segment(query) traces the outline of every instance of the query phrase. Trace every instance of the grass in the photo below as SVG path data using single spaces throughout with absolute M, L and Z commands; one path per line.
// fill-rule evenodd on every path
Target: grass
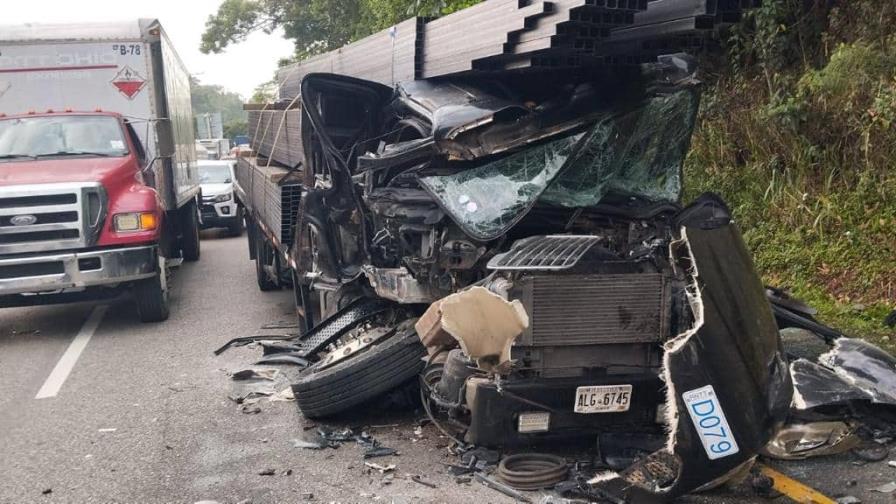
M 708 190 L 721 194 L 730 205 L 765 283 L 787 289 L 819 310 L 819 320 L 896 352 L 896 331 L 883 325 L 883 320 L 896 306 L 896 126 L 891 118 L 896 116 L 896 44 L 871 44 L 861 41 L 837 46 L 823 67 L 801 68 L 774 76 L 779 89 L 770 89 L 765 75 L 733 76 L 721 71 L 708 87 L 685 170 L 688 199 Z

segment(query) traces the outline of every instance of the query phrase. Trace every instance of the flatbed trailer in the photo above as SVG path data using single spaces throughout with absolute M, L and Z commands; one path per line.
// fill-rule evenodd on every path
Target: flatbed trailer
M 294 261 L 290 253 L 294 243 L 294 230 L 302 191 L 300 170 L 285 168 L 263 157 L 240 157 L 237 162 L 235 191 L 238 202 L 242 207 L 246 218 L 250 259 L 255 260 L 258 286 L 263 292 L 291 286 L 294 280 L 293 275 Z

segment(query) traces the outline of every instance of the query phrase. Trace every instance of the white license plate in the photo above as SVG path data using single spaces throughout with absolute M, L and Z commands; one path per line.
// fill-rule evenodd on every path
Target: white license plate
M 630 407 L 632 389 L 632 385 L 613 385 L 609 386 L 586 386 L 577 388 L 574 409 L 576 413 L 590 414 L 595 413 L 615 413 L 628 411 Z
M 709 385 L 701 388 L 686 392 L 682 396 L 690 417 L 698 433 L 709 459 L 715 460 L 739 453 L 739 448 L 712 386 Z

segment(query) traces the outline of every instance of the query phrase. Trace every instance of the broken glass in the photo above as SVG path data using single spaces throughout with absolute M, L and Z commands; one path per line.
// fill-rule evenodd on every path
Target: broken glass
M 435 176 L 420 178 L 421 184 L 436 197 L 439 203 L 468 234 L 479 239 L 490 239 L 504 232 L 523 216 L 548 185 L 557 175 L 571 156 L 582 134 L 578 133 L 512 154 L 494 162 L 446 176 Z
M 420 182 L 463 229 L 474 238 L 486 240 L 499 236 L 520 220 L 537 201 L 571 208 L 595 206 L 610 192 L 651 201 L 678 201 L 681 189 L 681 168 L 688 149 L 699 99 L 698 93 L 691 88 L 667 94 L 654 95 L 623 111 L 613 110 L 586 130 L 517 152 L 475 168 L 444 176 L 422 177 Z

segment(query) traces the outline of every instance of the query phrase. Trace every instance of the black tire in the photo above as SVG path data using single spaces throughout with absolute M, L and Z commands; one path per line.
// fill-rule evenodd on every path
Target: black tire
M 298 408 L 306 418 L 318 418 L 334 415 L 383 395 L 399 387 L 418 375 L 424 366 L 426 351 L 413 328 L 412 322 L 403 323 L 393 336 L 376 344 L 365 351 L 325 369 L 317 370 L 315 364 L 304 370 L 292 386 Z
M 255 242 L 258 232 L 257 225 L 251 218 L 247 217 L 246 219 L 247 239 L 247 246 L 250 260 L 256 260 L 256 253 Z
M 230 236 L 237 237 L 241 236 L 243 233 L 243 223 L 241 218 L 236 218 L 228 227 L 228 232 Z
M 167 320 L 170 314 L 169 305 L 169 297 L 167 285 L 167 280 L 165 272 L 163 268 L 158 274 L 153 277 L 137 281 L 134 285 L 133 292 L 137 307 L 140 321 L 146 323 L 159 322 Z
M 200 260 L 200 239 L 199 235 L 200 229 L 198 213 L 195 200 L 187 204 L 181 211 L 181 220 L 182 224 L 181 229 L 182 234 L 181 241 L 181 250 L 184 261 L 193 262 Z
M 279 290 L 279 285 L 268 273 L 264 267 L 274 264 L 274 251 L 264 238 L 263 234 L 256 230 L 254 243 L 255 245 L 255 264 L 257 284 L 261 291 L 268 291 Z

